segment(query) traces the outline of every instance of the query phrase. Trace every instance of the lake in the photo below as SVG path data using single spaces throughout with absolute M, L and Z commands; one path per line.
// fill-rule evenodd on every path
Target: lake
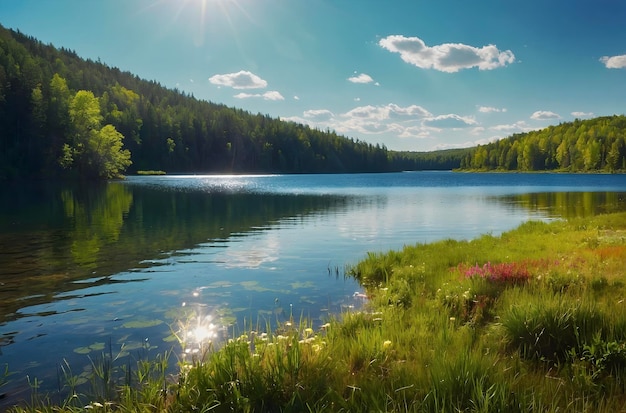
M 626 179 L 625 175 L 582 174 L 522 174 L 427 172 L 408 172 L 388 174 L 209 176 L 202 175 L 130 177 L 126 180 L 86 186 L 41 183 L 30 185 L 5 185 L 0 191 L 0 385 L 5 364 L 14 373 L 1 391 L 5 405 L 30 396 L 27 377 L 42 380 L 42 390 L 58 391 L 60 366 L 70 365 L 76 375 L 89 368 L 90 360 L 108 353 L 122 364 L 129 358 L 147 357 L 172 349 L 176 355 L 182 351 L 174 335 L 197 322 L 211 323 L 212 340 L 219 341 L 251 329 L 265 330 L 289 319 L 309 318 L 317 328 L 331 316 L 362 306 L 361 288 L 353 279 L 344 276 L 345 267 L 356 263 L 370 251 L 385 251 L 411 244 L 448 238 L 470 239 L 486 233 L 498 234 L 531 219 L 547 220 L 626 210 Z

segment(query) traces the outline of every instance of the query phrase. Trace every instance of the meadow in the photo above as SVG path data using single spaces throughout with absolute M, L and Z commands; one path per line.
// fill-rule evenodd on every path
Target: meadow
M 166 352 L 155 360 L 138 359 L 122 368 L 113 368 L 114 353 L 93 359 L 89 377 L 74 376 L 69 365 L 59 370 L 62 401 L 38 393 L 36 380 L 31 381 L 31 401 L 25 406 L 13 408 L 14 412 L 144 411 L 197 412 L 530 412 L 613 412 L 626 410 L 626 212 L 550 222 L 531 221 L 499 236 L 487 235 L 468 241 L 450 240 L 407 246 L 398 251 L 369 253 L 365 259 L 345 271 L 364 285 L 368 301 L 363 310 L 339 314 L 315 331 L 310 321 L 294 314 L 273 331 L 268 325 L 255 325 L 219 346 L 211 342 L 202 320 L 189 319 L 190 330 L 207 339 L 191 342 L 193 334 L 177 334 L 185 357 Z M 0 385 L 10 374 L 10 366 L 0 366 Z M 166 373 L 168 363 L 177 363 L 179 373 L 174 376 Z

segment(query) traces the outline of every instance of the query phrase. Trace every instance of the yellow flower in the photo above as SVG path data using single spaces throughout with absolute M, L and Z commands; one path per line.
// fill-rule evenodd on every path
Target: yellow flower
M 387 348 L 387 347 L 391 346 L 392 342 L 389 340 L 385 340 L 383 343 L 383 348 Z

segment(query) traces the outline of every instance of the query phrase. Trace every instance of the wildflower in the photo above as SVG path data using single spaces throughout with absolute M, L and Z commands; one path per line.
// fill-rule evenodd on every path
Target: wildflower
M 326 329 L 330 327 L 330 323 L 326 323 L 321 326 L 322 329 Z
M 456 319 L 455 317 L 450 317 L 449 320 L 453 322 L 457 320 Z
M 383 343 L 383 348 L 389 348 L 387 347 L 391 346 L 392 342 L 389 340 L 385 340 Z
M 306 328 L 304 331 L 305 335 L 312 335 L 314 331 L 313 330 L 312 328 Z

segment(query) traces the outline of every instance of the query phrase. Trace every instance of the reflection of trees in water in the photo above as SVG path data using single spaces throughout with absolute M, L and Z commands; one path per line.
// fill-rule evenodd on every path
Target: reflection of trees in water
M 546 212 L 549 216 L 554 217 L 570 218 L 577 217 L 585 217 L 605 213 L 617 212 L 626 210 L 626 193 L 620 192 L 546 192 L 544 193 L 534 193 L 515 195 L 499 198 L 506 203 L 515 204 L 534 211 L 539 211 Z
M 286 218 L 294 218 L 335 209 L 346 209 L 347 197 L 333 196 L 236 193 L 229 192 L 175 191 L 128 185 L 122 182 L 112 182 L 105 185 L 48 188 L 36 196 L 21 194 L 14 204 L 6 207 L 7 219 L 0 223 L 0 278 L 3 284 L 0 290 L 0 321 L 17 318 L 18 309 L 71 297 L 62 293 L 114 282 L 110 275 L 149 265 L 143 261 L 161 258 L 174 251 L 191 248 L 201 243 L 225 240 L 233 236 L 242 236 L 251 231 L 261 231 Z
M 70 233 L 71 243 L 71 254 L 75 262 L 79 267 L 87 269 L 95 269 L 98 265 L 98 255 L 103 245 L 110 244 L 117 242 L 124 222 L 124 216 L 128 214 L 133 201 L 133 196 L 129 189 L 122 185 L 109 184 L 103 190 L 95 191 L 88 191 L 86 198 L 82 192 L 77 194 L 70 190 L 62 190 L 61 197 L 66 215 L 73 220 L 73 227 Z

